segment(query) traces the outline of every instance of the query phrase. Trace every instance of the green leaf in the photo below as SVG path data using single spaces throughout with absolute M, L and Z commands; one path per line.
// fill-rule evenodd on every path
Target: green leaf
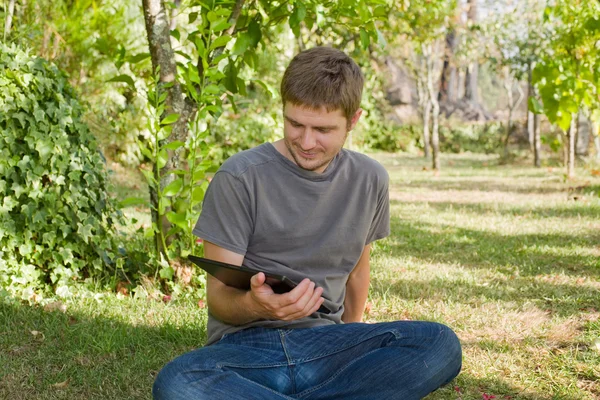
M 181 147 L 185 145 L 185 143 L 181 141 L 173 141 L 173 142 L 166 144 L 168 145 L 163 146 L 164 149 L 171 150 L 176 150 Z
M 529 111 L 530 111 L 535 114 L 543 114 L 544 112 L 542 104 L 533 96 L 529 98 L 528 107 Z
M 237 38 L 233 48 L 231 52 L 232 55 L 239 55 L 245 52 L 251 44 L 253 39 L 252 38 L 249 33 L 245 32 L 240 33 Z
M 170 35 L 179 41 L 180 41 L 180 34 L 179 30 L 175 29 L 170 31 Z
M 223 91 L 222 90 L 219 86 L 212 84 L 208 84 L 203 90 L 204 93 L 211 94 L 219 94 Z
M 194 205 L 199 203 L 203 201 L 204 195 L 205 194 L 204 189 L 200 186 L 195 186 L 193 190 L 192 191 L 192 201 Z
M 169 125 L 174 123 L 178 121 L 179 115 L 178 113 L 172 113 L 174 114 L 170 114 L 162 120 L 161 120 L 160 124 L 163 125 Z
M 159 169 L 159 170 L 163 168 L 166 164 L 168 160 L 168 154 L 166 150 L 165 149 L 161 149 L 158 155 L 157 166 Z
M 166 196 L 173 196 L 177 194 L 181 189 L 183 185 L 183 181 L 180 177 L 169 184 L 167 185 L 163 191 L 163 195 Z
M 198 16 L 198 12 L 191 12 L 188 16 L 188 23 L 191 24 L 195 22 L 197 20 Z
M 360 37 L 361 45 L 363 49 L 367 49 L 369 47 L 370 41 L 369 35 L 365 29 L 361 28 L 360 31 Z
M 221 18 L 211 22 L 211 30 L 214 32 L 220 32 L 232 26 L 232 24 L 228 22 L 228 18 Z
M 257 46 L 260 41 L 262 37 L 262 34 L 261 29 L 259 23 L 255 20 L 254 20 L 249 24 L 248 29 L 248 33 L 251 38 L 250 48 L 251 47 L 253 48 Z
M 225 70 L 226 77 L 224 81 L 225 86 L 230 92 L 234 93 L 238 93 L 237 81 L 237 77 L 238 71 L 233 61 L 230 61 Z
M 298 37 L 300 33 L 300 24 L 306 16 L 306 7 L 303 2 L 299 1 L 295 4 L 292 13 L 289 18 L 289 25 L 293 32 L 296 37 Z
M 180 213 L 176 213 L 171 211 L 166 214 L 167 219 L 172 223 L 185 230 L 189 229 L 188 228 L 188 225 L 185 212 Z
M 221 47 L 226 45 L 229 41 L 233 39 L 233 37 L 229 35 L 222 35 L 224 36 L 220 36 L 211 43 L 210 48 L 211 51 L 218 47 Z
M 126 74 L 122 74 L 105 81 L 108 82 L 122 82 L 126 83 L 130 86 L 135 89 L 135 85 L 134 81 L 132 77 Z
M 169 281 L 173 279 L 174 273 L 175 272 L 173 268 L 169 266 L 170 267 L 163 267 L 159 272 L 160 277 Z

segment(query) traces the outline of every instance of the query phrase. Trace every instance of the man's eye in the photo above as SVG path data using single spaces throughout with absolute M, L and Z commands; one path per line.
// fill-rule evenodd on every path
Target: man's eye
M 318 132 L 323 133 L 327 133 L 331 131 L 328 129 L 317 129 Z

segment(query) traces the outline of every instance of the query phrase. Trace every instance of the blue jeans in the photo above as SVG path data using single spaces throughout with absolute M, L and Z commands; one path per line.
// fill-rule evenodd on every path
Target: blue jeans
M 305 329 L 273 329 L 253 328 L 226 335 L 216 344 L 187 353 L 168 363 L 157 376 L 153 389 L 153 395 L 155 400 L 197 400 L 201 399 L 222 400 L 329 399 L 333 400 L 374 399 L 380 400 L 393 399 L 420 399 L 453 379 L 460 372 L 462 359 L 461 346 L 454 332 L 444 325 L 430 322 L 410 321 L 398 321 L 374 324 L 358 323 L 322 326 Z

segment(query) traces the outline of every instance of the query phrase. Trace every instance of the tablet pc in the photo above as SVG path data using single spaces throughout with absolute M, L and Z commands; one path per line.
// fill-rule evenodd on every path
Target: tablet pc
M 266 283 L 270 285 L 275 293 L 280 294 L 291 291 L 297 284 L 285 276 L 257 270 L 243 266 L 237 266 L 191 255 L 187 258 L 213 276 L 225 284 L 239 289 L 246 290 L 250 289 L 250 278 L 260 272 L 264 273 L 266 277 Z
M 260 272 L 264 273 L 266 277 L 266 283 L 270 285 L 275 293 L 282 294 L 291 291 L 298 284 L 285 276 L 266 272 L 243 266 L 237 266 L 200 257 L 189 255 L 188 259 L 213 276 L 225 284 L 239 289 L 246 290 L 250 289 L 250 278 Z M 322 305 L 317 311 L 326 314 L 332 313 L 326 306 Z

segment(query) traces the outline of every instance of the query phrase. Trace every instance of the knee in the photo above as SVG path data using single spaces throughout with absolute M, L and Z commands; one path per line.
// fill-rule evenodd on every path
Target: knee
M 178 359 L 175 359 L 164 366 L 155 379 L 152 389 L 153 400 L 173 400 L 183 398 L 182 396 L 183 392 L 187 386 L 187 382 L 183 378 L 183 370 L 179 364 Z
M 460 342 L 456 334 L 452 329 L 445 325 L 437 323 L 434 323 L 433 329 L 436 334 L 435 337 L 435 345 L 439 360 L 447 363 L 449 369 L 456 371 L 456 376 L 462 367 L 462 350 Z
M 160 371 L 155 379 L 152 389 L 153 400 L 167 400 L 173 397 L 168 395 L 171 391 L 170 387 L 176 379 L 173 379 L 176 374 L 172 372 L 170 367 L 171 363 L 170 363 L 165 366 Z

